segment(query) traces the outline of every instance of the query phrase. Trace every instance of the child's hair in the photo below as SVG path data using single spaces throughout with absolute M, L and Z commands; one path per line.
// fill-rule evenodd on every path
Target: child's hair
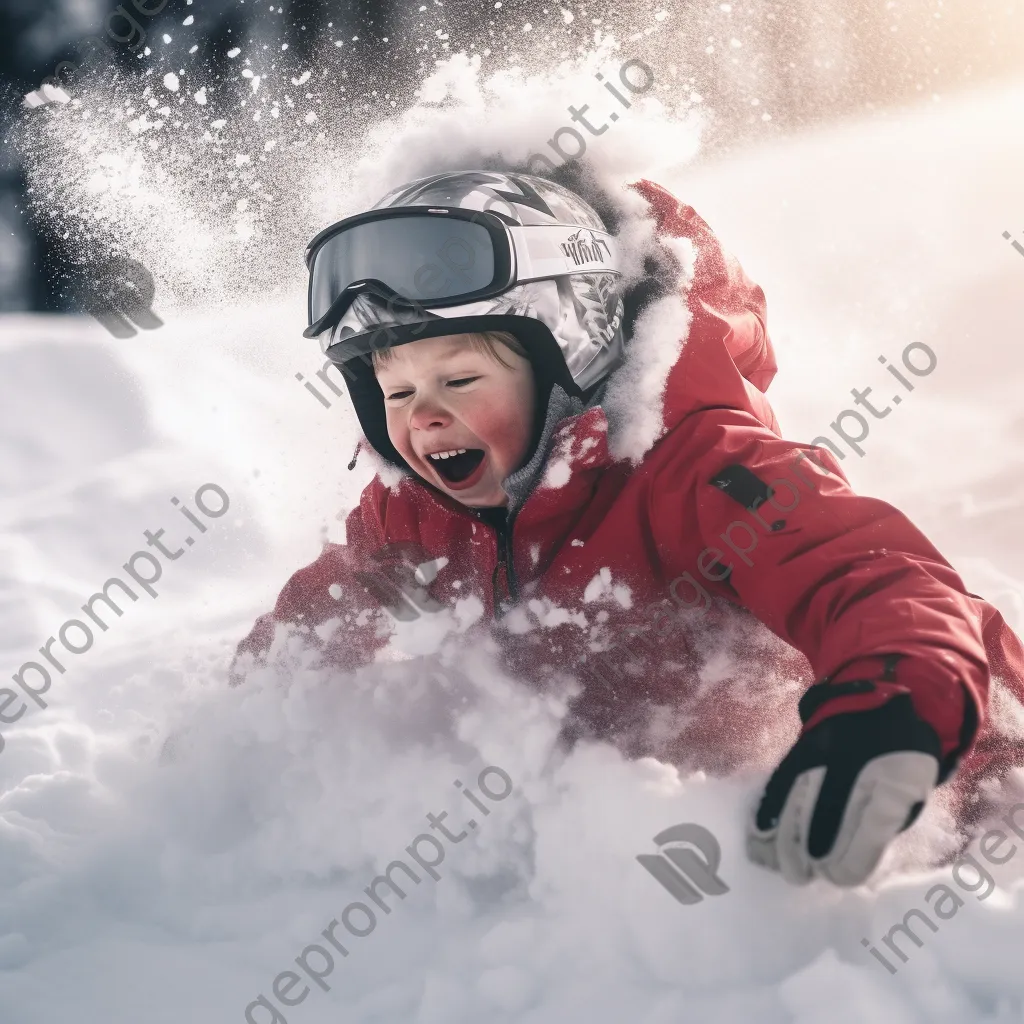
M 481 332 L 460 332 L 458 336 L 465 338 L 473 348 L 486 354 L 508 370 L 513 368 L 503 359 L 498 348 L 499 343 L 505 346 L 524 358 L 528 358 L 528 352 L 516 336 L 507 331 L 485 331 Z M 372 353 L 373 368 L 375 372 L 390 362 L 393 352 L 391 346 L 381 349 L 375 349 Z

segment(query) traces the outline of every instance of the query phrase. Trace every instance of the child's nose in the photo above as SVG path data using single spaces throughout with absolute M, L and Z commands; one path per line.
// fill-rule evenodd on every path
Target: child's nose
M 442 404 L 429 398 L 424 397 L 416 402 L 411 412 L 410 424 L 414 429 L 428 429 L 434 427 L 446 427 L 452 422 L 452 417 Z

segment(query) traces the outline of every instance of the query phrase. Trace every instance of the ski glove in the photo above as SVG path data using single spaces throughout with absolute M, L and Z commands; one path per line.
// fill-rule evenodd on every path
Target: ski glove
M 804 732 L 770 778 L 748 826 L 747 853 L 752 861 L 780 873 L 791 883 L 803 885 L 820 876 L 840 886 L 860 885 L 873 873 L 890 841 L 915 821 L 932 789 L 952 772 L 956 759 L 942 759 L 940 740 L 936 730 L 916 713 L 909 691 L 894 686 L 886 701 L 868 710 L 840 711 Z M 808 689 L 798 707 L 804 724 L 828 701 L 881 689 L 873 682 L 861 679 L 838 683 L 822 682 Z

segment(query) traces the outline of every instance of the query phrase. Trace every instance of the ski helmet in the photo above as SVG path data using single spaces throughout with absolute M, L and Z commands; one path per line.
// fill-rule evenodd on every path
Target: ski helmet
M 422 177 L 390 190 L 369 211 L 339 221 L 314 236 L 304 254 L 310 275 L 307 337 L 320 337 L 322 352 L 341 369 L 366 437 L 381 456 L 400 467 L 407 465 L 388 439 L 383 399 L 368 355 L 375 350 L 437 336 L 474 331 L 510 331 L 527 349 L 538 385 L 538 416 L 541 424 L 552 385 L 557 384 L 570 395 L 586 398 L 623 359 L 624 281 L 617 242 L 593 208 L 571 190 L 534 175 L 482 170 L 470 170 Z

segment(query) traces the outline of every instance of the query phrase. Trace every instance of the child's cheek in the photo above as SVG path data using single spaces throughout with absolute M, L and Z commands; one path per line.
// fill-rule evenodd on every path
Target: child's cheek
M 474 403 L 474 408 L 465 410 L 465 422 L 471 430 L 491 447 L 498 450 L 515 447 L 524 429 L 522 416 L 520 410 L 503 406 L 492 400 Z
M 403 457 L 408 458 L 412 454 L 409 433 L 397 411 L 386 409 L 386 425 L 389 439 L 393 445 Z

